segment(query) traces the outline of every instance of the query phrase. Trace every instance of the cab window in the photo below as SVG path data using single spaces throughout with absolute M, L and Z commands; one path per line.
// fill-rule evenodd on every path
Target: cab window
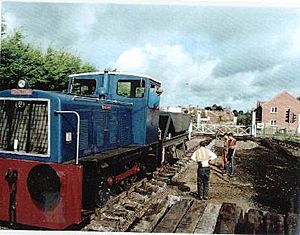
M 117 93 L 118 95 L 130 98 L 140 98 L 144 97 L 145 89 L 145 81 L 143 80 L 119 80 L 117 86 Z
M 74 79 L 72 83 L 71 89 L 71 93 L 73 94 L 80 95 L 91 95 L 95 94 L 96 88 L 96 80 L 92 79 Z

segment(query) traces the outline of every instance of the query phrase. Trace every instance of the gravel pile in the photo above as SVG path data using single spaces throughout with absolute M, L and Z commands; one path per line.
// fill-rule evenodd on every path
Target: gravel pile
M 242 140 L 238 140 L 237 143 L 237 149 L 240 150 L 246 150 L 253 149 L 259 146 L 259 144 L 253 141 L 249 140 L 244 141 Z M 220 139 L 216 139 L 215 142 L 215 147 L 222 148 L 223 148 L 224 142 L 224 140 Z
M 259 146 L 258 143 L 254 142 L 250 140 L 245 140 L 247 141 L 237 141 L 237 149 L 245 150 L 257 148 Z

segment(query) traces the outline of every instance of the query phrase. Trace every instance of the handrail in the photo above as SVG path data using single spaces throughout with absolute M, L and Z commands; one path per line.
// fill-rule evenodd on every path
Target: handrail
M 81 100 L 88 101 L 99 102 L 101 99 L 97 97 L 84 96 L 80 96 L 74 95 L 72 99 L 75 100 Z
M 133 106 L 133 103 L 122 101 L 115 100 L 105 99 L 105 101 L 110 102 L 114 104 L 120 104 L 129 106 Z
M 75 164 L 78 165 L 79 161 L 79 145 L 80 129 L 80 114 L 79 116 L 78 112 L 74 111 L 55 111 L 56 114 L 75 114 L 77 117 L 77 134 L 76 151 Z
M 129 106 L 133 106 L 133 103 L 123 101 L 115 100 L 105 99 L 101 99 L 96 97 L 80 96 L 75 95 L 72 99 L 75 100 L 87 101 L 96 102 L 103 101 L 114 104 L 119 104 Z

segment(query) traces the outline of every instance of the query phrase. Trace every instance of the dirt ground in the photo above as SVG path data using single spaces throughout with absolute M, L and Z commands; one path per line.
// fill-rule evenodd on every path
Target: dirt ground
M 291 152 L 278 145 L 266 140 L 252 141 L 250 140 L 237 142 L 237 148 L 235 156 L 235 172 L 233 178 L 222 174 L 221 167 L 221 152 L 222 140 L 216 140 L 213 150 L 219 157 L 213 163 L 210 178 L 209 202 L 219 204 L 224 202 L 235 203 L 245 211 L 251 208 L 275 212 L 283 214 L 288 212 L 299 213 L 299 196 L 300 174 L 300 155 L 299 151 L 295 151 Z M 197 168 L 197 164 L 191 164 L 182 175 L 179 181 L 190 187 L 191 192 L 197 192 L 197 180 L 196 176 Z

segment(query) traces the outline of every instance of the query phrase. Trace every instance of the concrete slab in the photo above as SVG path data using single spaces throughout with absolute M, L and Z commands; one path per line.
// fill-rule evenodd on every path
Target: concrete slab
M 194 233 L 209 234 L 213 234 L 213 233 L 215 229 L 218 216 L 221 206 L 221 204 L 214 204 L 208 203 L 205 209 L 202 217 L 197 225 L 195 230 Z

